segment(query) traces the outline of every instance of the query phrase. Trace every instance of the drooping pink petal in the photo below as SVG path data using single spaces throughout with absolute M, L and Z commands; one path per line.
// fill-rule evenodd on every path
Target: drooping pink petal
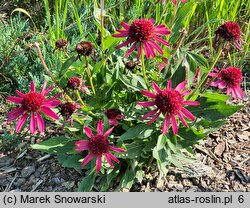
M 38 129 L 41 133 L 44 132 L 44 121 L 42 117 L 39 112 L 36 112 L 37 119 Z
M 163 45 L 170 46 L 170 44 L 165 40 L 157 36 L 155 36 L 152 38 L 159 42 L 163 44 Z
M 185 100 L 184 102 L 183 100 L 183 104 L 186 105 L 192 106 L 196 106 L 200 105 L 200 102 L 196 101 Z
M 27 118 L 28 114 L 28 112 L 27 112 L 25 113 L 24 113 L 18 121 L 16 125 L 16 131 L 17 133 L 20 132 L 21 129 Z
M 232 95 L 235 100 L 237 100 L 238 97 L 236 92 L 234 87 L 233 89 L 232 87 Z
M 31 134 L 35 134 L 36 130 L 36 120 L 35 115 L 32 111 L 31 115 L 30 120 L 31 118 L 30 123 L 30 130 Z
M 111 158 L 110 158 L 108 153 L 106 154 L 105 155 L 106 160 L 112 169 L 113 167 L 114 169 L 114 166 L 111 160 Z
M 136 43 L 133 43 L 133 44 L 130 49 L 126 52 L 124 56 L 127 57 L 134 51 L 136 47 Z
M 163 54 L 163 51 L 159 45 L 153 41 L 148 41 L 148 43 L 149 43 L 151 47 L 155 48 L 160 54 Z
M 109 153 L 111 152 L 107 153 L 112 160 L 119 164 L 120 161 L 111 153 Z
M 163 36 L 171 34 L 170 30 L 165 27 L 165 25 L 157 25 L 159 26 L 155 26 L 155 30 L 154 34 L 156 35 L 160 35 Z
M 85 133 L 89 138 L 93 137 L 93 135 L 92 130 L 88 127 L 84 127 L 83 129 Z
M 110 146 L 110 150 L 112 150 L 116 152 L 125 152 L 125 150 L 124 149 L 113 146 Z
M 195 118 L 191 112 L 184 108 L 182 108 L 181 111 L 183 115 L 193 121 L 195 120 Z
M 89 141 L 87 140 L 78 140 L 80 141 L 76 141 L 75 144 L 77 147 L 74 149 L 77 151 L 82 151 L 90 149 L 89 148 Z
M 112 126 L 118 126 L 119 124 L 117 120 L 115 119 L 109 119 L 109 125 Z
M 164 120 L 162 131 L 162 134 L 166 134 L 167 130 L 168 131 L 170 120 L 170 116 L 166 115 L 165 119 Z
M 112 127 L 106 131 L 103 136 L 106 138 L 107 137 L 111 134 L 114 128 L 115 127 Z
M 20 97 L 24 98 L 25 96 L 26 95 L 18 90 L 16 90 L 16 92 Z
M 63 93 L 59 93 L 54 96 L 46 100 L 46 102 L 51 101 L 53 101 L 60 97 L 62 94 Z
M 8 96 L 6 100 L 19 104 L 21 104 L 23 99 L 23 98 L 18 97 L 14 96 Z
M 226 87 L 226 82 L 223 81 L 219 82 L 218 87 L 218 88 L 223 89 Z
M 170 79 L 167 84 L 167 89 L 172 89 L 172 81 Z
M 100 170 L 102 166 L 102 160 L 101 156 L 97 156 L 96 163 L 96 172 L 98 173 Z
M 30 85 L 30 90 L 33 92 L 37 91 L 35 89 L 35 85 L 33 80 Z
M 153 87 L 158 94 L 160 94 L 162 91 L 157 84 L 153 81 L 152 84 Z
M 118 49 L 119 49 L 133 42 L 133 41 L 129 39 L 130 40 L 127 40 L 119 45 L 115 47 Z
M 121 22 L 121 25 L 127 30 L 129 30 L 130 26 L 129 24 L 125 22 Z
M 244 94 L 243 90 L 239 87 L 235 87 L 235 90 L 239 98 L 242 100 L 244 99 Z
M 49 108 L 53 108 L 56 107 L 61 104 L 61 101 L 59 100 L 56 100 L 52 101 L 46 101 L 42 104 L 45 106 Z
M 46 81 L 45 81 L 42 88 L 40 92 L 43 96 L 46 89 L 47 83 Z
M 179 83 L 175 89 L 176 90 L 179 92 L 181 92 L 186 89 L 186 85 L 187 81 L 182 81 L 184 82 Z
M 54 120 L 59 120 L 59 118 L 57 114 L 47 107 L 43 106 L 41 109 L 42 112 L 46 115 Z
M 120 33 L 114 34 L 113 33 L 112 37 L 116 37 L 121 38 L 129 36 L 128 35 L 128 31 L 124 30 L 116 30 Z
M 184 97 L 185 96 L 191 93 L 191 90 L 187 90 L 181 93 Z
M 177 112 L 177 114 L 181 121 L 184 126 L 188 128 L 189 127 L 184 118 L 180 112 Z
M 45 96 L 54 88 L 54 84 L 52 84 L 46 91 L 45 89 L 44 96 Z
M 142 90 L 141 93 L 146 96 L 150 98 L 156 98 L 156 95 L 153 93 L 146 90 Z
M 148 47 L 144 46 L 146 45 L 144 43 L 142 46 L 144 49 L 147 60 L 150 56 L 150 49 L 149 51 Z
M 81 164 L 84 166 L 87 164 L 93 159 L 94 155 L 93 153 L 89 153 L 84 159 Z
M 7 113 L 7 122 L 14 120 L 24 113 L 24 109 L 21 107 L 22 108 L 18 108 L 11 111 Z
M 147 124 L 147 125 L 151 125 L 159 116 L 161 114 L 160 110 Z
M 153 48 L 146 42 L 144 45 L 145 50 L 148 52 L 148 57 L 147 57 L 147 52 L 146 55 L 147 59 L 148 58 L 150 58 L 151 55 L 153 59 L 156 55 L 154 49 L 155 48 Z
M 102 135 L 104 130 L 104 128 L 102 120 L 99 120 L 97 126 L 97 131 L 98 135 Z
M 142 47 L 141 44 L 138 48 L 138 51 L 137 60 L 140 60 L 142 52 Z
M 159 109 L 155 109 L 151 111 L 150 111 L 142 117 L 143 120 L 148 119 L 146 118 L 150 117 L 155 114 L 158 110 Z
M 151 106 L 155 105 L 155 101 L 145 101 L 141 102 L 137 102 L 137 106 L 138 105 L 145 107 Z
M 176 134 L 178 133 L 178 125 L 176 120 L 175 115 L 172 115 L 171 117 L 172 125 L 173 133 Z

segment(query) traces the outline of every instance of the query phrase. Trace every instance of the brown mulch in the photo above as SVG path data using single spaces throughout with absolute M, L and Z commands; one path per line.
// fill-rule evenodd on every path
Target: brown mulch
M 180 169 L 174 167 L 170 167 L 168 175 L 161 179 L 156 172 L 152 174 L 147 174 L 143 181 L 134 185 L 131 190 L 124 189 L 120 191 L 151 191 L 155 192 L 164 191 L 221 191 L 225 192 L 234 191 L 250 191 L 250 99 L 244 102 L 244 108 L 230 117 L 224 126 L 207 137 L 202 145 L 197 145 L 193 148 L 197 154 L 197 158 L 193 163 L 184 165 L 184 168 Z M 40 138 L 26 137 L 24 141 L 17 146 L 5 147 L 1 146 L 0 159 L 0 191 L 59 191 L 63 192 L 68 191 L 76 191 L 80 181 L 83 175 L 81 171 L 62 167 L 53 156 L 43 152 L 35 151 L 29 148 L 30 142 L 35 142 Z M 0 125 L 0 139 L 3 134 L 3 128 L 9 131 L 15 129 L 4 121 Z M 0 113 L 0 117 L 3 118 L 4 114 Z M 0 112 L 6 112 L 2 108 Z

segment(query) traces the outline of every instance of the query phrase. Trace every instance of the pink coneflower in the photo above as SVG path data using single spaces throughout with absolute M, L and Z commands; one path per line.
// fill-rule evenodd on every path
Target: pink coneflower
M 117 120 L 121 120 L 124 119 L 125 116 L 118 111 L 120 110 L 114 109 L 107 109 L 104 113 L 107 117 L 109 120 L 109 125 L 112 126 L 118 126 L 119 124 Z
M 72 90 L 74 91 L 75 90 L 80 90 L 80 89 L 85 93 L 87 93 L 87 90 L 88 86 L 84 86 L 82 83 L 87 81 L 85 80 L 83 80 L 77 77 L 72 77 L 68 80 L 67 85 L 67 87 Z
M 181 82 L 174 90 L 172 87 L 172 82 L 173 81 L 169 80 L 166 89 L 162 90 L 159 87 L 155 82 L 151 82 L 153 87 L 157 94 L 155 94 L 146 90 L 142 90 L 142 94 L 155 100 L 151 101 L 139 102 L 137 104 L 144 107 L 156 106 L 156 109 L 152 110 L 142 117 L 142 119 L 146 119 L 153 116 L 153 117 L 148 123 L 150 126 L 162 113 L 165 118 L 162 129 L 162 133 L 165 134 L 168 130 L 170 122 L 172 125 L 173 133 L 176 134 L 178 133 L 178 126 L 176 118 L 177 115 L 185 127 L 189 127 L 188 126 L 184 118 L 185 117 L 193 121 L 196 120 L 192 113 L 183 107 L 184 105 L 191 106 L 196 106 L 200 103 L 196 101 L 184 100 L 184 96 L 190 93 L 191 91 L 186 89 L 186 81 Z
M 214 48 L 217 48 L 219 43 L 220 38 L 222 38 L 227 41 L 232 42 L 239 51 L 243 50 L 242 49 L 241 44 L 243 41 L 241 38 L 241 31 L 239 26 L 236 22 L 230 21 L 227 22 L 220 26 L 218 28 L 215 32 L 215 37 L 213 43 Z
M 119 161 L 110 151 L 112 150 L 116 152 L 124 152 L 125 150 L 121 148 L 119 148 L 115 146 L 110 145 L 108 140 L 107 139 L 108 136 L 112 133 L 113 129 L 113 127 L 108 130 L 104 133 L 102 132 L 104 131 L 103 122 L 99 119 L 97 126 L 97 135 L 93 135 L 92 130 L 88 127 L 84 127 L 83 129 L 85 133 L 89 138 L 89 140 L 82 140 L 75 142 L 76 146 L 76 151 L 81 151 L 88 150 L 90 151 L 81 164 L 84 166 L 87 164 L 96 156 L 96 172 L 99 172 L 102 166 L 102 156 L 104 155 L 106 160 L 110 166 L 111 167 L 113 168 L 114 166 L 111 160 L 116 161 L 114 162 L 119 163 Z
M 73 119 L 72 115 L 76 112 L 76 110 L 81 108 L 84 107 L 77 104 L 75 104 L 71 102 L 67 102 L 63 104 L 60 104 L 59 106 L 60 110 L 59 111 L 60 114 L 64 119 L 62 127 L 63 129 L 67 121 L 70 121 L 70 126 L 73 126 Z M 83 115 L 78 113 L 77 113 L 79 115 Z
M 26 94 L 23 93 L 17 90 L 16 89 L 16 93 L 21 97 L 11 96 L 7 96 L 7 100 L 21 105 L 21 107 L 13 110 L 8 113 L 7 114 L 7 121 L 11 121 L 14 120 L 20 116 L 21 116 L 16 125 L 16 132 L 19 133 L 28 116 L 30 113 L 30 132 L 35 135 L 36 129 L 36 123 L 38 126 L 38 130 L 41 132 L 45 131 L 44 130 L 44 121 L 40 113 L 42 112 L 46 115 L 54 120 L 58 120 L 60 118 L 49 108 L 53 108 L 57 106 L 62 102 L 58 100 L 55 100 L 61 95 L 60 93 L 51 98 L 46 98 L 47 94 L 52 90 L 54 86 L 52 84 L 47 90 L 46 87 L 47 82 L 44 82 L 43 86 L 40 92 L 37 92 L 35 88 L 34 82 L 32 81 L 30 86 L 30 90 L 31 91 Z
M 114 34 L 113 37 L 124 38 L 122 37 L 127 37 L 127 40 L 115 48 L 119 49 L 130 44 L 132 44 L 130 49 L 126 52 L 125 57 L 129 56 L 135 49 L 139 49 L 138 50 L 137 60 L 139 60 L 143 49 L 145 52 L 146 58 L 150 58 L 150 56 L 154 58 L 156 55 L 155 51 L 157 51 L 161 54 L 163 54 L 163 50 L 161 48 L 156 42 L 156 41 L 163 44 L 164 45 L 169 46 L 169 43 L 165 40 L 159 37 L 160 36 L 165 36 L 170 34 L 170 32 L 168 28 L 167 28 L 163 25 L 154 26 L 154 19 L 146 20 L 148 19 L 137 19 L 133 21 L 132 21 L 131 25 L 127 24 L 128 23 L 122 22 L 121 24 L 124 28 L 124 30 L 118 29 L 117 28 L 118 34 Z
M 232 94 L 232 95 L 234 99 L 238 99 L 239 98 L 243 100 L 244 96 L 244 93 L 240 86 L 242 81 L 242 73 L 240 69 L 239 68 L 230 66 L 230 67 L 225 68 L 220 71 L 219 71 L 216 69 L 214 69 L 215 73 L 210 71 L 209 76 L 214 77 L 218 78 L 217 79 L 216 81 L 211 83 L 211 86 L 213 86 L 217 87 L 221 89 L 227 88 L 226 93 L 228 94 Z

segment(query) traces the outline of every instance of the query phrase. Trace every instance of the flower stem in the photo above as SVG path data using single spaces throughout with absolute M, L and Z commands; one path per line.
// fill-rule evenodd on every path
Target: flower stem
M 92 79 L 91 73 L 89 68 L 88 61 L 88 57 L 87 56 L 85 57 L 86 63 L 86 69 L 87 73 L 90 83 L 94 96 L 96 94 Z
M 195 94 L 204 84 L 207 79 L 208 76 L 210 71 L 212 71 L 212 69 L 213 69 L 221 54 L 223 46 L 222 48 L 222 44 L 221 43 L 218 51 L 214 59 L 214 60 L 209 68 L 209 71 L 208 72 L 204 74 L 202 78 L 193 92 L 189 95 L 188 99 L 191 99 Z M 201 92 L 204 92 L 210 84 L 208 85 L 206 85 L 208 86 L 204 88 Z M 211 84 L 211 81 L 210 82 Z
M 149 85 L 148 85 L 146 73 L 145 64 L 144 56 L 144 52 L 142 49 L 141 56 L 141 64 L 142 62 L 141 66 L 142 64 L 143 75 L 144 81 L 147 87 L 147 89 L 149 89 Z

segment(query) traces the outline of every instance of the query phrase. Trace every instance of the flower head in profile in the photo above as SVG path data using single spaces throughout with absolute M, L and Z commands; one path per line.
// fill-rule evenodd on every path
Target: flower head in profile
M 213 46 L 214 48 L 218 48 L 219 44 L 220 44 L 220 40 L 221 38 L 226 41 L 231 42 L 233 43 L 236 48 L 240 51 L 242 50 L 242 49 L 241 45 L 243 41 L 241 38 L 241 31 L 239 26 L 236 22 L 230 21 L 227 22 L 220 26 L 218 28 L 215 32 L 215 37 L 213 41 Z
M 119 49 L 130 44 L 132 44 L 131 45 L 130 49 L 126 52 L 125 57 L 127 57 L 136 49 L 138 50 L 137 59 L 138 61 L 140 58 L 142 53 L 142 49 L 145 52 L 146 58 L 150 58 L 150 55 L 152 58 L 156 57 L 156 52 L 157 50 L 160 54 L 164 54 L 162 48 L 157 44 L 160 43 L 164 45 L 169 46 L 169 43 L 165 40 L 158 36 L 165 36 L 170 34 L 170 32 L 168 28 L 167 28 L 163 25 L 154 26 L 154 19 L 146 20 L 148 19 L 137 19 L 133 21 L 132 22 L 130 26 L 128 23 L 122 22 L 121 25 L 125 28 L 123 29 L 117 29 L 118 34 L 113 34 L 113 37 L 124 38 L 122 37 L 127 37 L 127 40 L 115 48 Z
M 114 166 L 111 160 L 112 160 L 117 163 L 119 163 L 119 160 L 110 152 L 111 150 L 117 152 L 124 152 L 125 150 L 112 145 L 111 146 L 107 138 L 112 132 L 113 131 L 113 127 L 108 130 L 104 133 L 104 129 L 103 122 L 99 119 L 97 126 L 97 134 L 95 135 L 93 134 L 91 129 L 88 127 L 84 127 L 84 129 L 83 129 L 85 133 L 89 138 L 89 140 L 82 140 L 75 142 L 76 146 L 76 151 L 80 151 L 89 150 L 89 152 L 87 156 L 86 156 L 81 164 L 84 166 L 90 162 L 95 156 L 96 158 L 96 172 L 99 172 L 102 166 L 102 157 L 104 156 L 108 164 L 113 168 Z
M 72 77 L 68 80 L 67 85 L 66 87 L 71 90 L 75 91 L 76 90 L 80 90 L 80 89 L 85 93 L 87 93 L 88 86 L 84 86 L 83 83 L 84 82 L 86 82 L 86 80 L 82 80 L 81 78 L 76 77 Z
M 62 128 L 63 129 L 67 121 L 70 121 L 70 126 L 73 126 L 73 117 L 72 117 L 75 112 L 76 114 L 76 110 L 81 108 L 84 106 L 81 106 L 72 102 L 67 102 L 63 104 L 60 104 L 59 106 L 60 110 L 59 111 L 60 114 L 64 119 L 63 123 Z M 79 115 L 83 115 L 78 113 L 77 113 Z
M 244 93 L 240 86 L 242 81 L 242 73 L 240 69 L 239 68 L 230 66 L 230 67 L 225 68 L 220 71 L 219 71 L 216 69 L 214 69 L 214 72 L 210 72 L 209 75 L 209 76 L 218 78 L 217 79 L 216 81 L 211 83 L 211 86 L 213 86 L 217 87 L 221 89 L 227 88 L 226 93 L 228 94 L 232 94 L 232 95 L 234 99 L 238 99 L 239 98 L 243 100 L 244 96 Z
M 107 117 L 109 120 L 109 125 L 112 126 L 118 126 L 119 124 L 117 120 L 121 120 L 124 119 L 125 116 L 119 112 L 119 110 L 112 108 L 114 109 L 107 109 L 104 113 Z
M 41 115 L 41 112 L 45 114 L 47 116 L 54 120 L 58 120 L 59 118 L 56 113 L 51 110 L 51 108 L 57 107 L 61 102 L 60 100 L 56 100 L 57 98 L 61 96 L 61 94 L 60 93 L 50 98 L 46 98 L 46 97 L 51 90 L 52 90 L 54 86 L 52 84 L 47 90 L 46 87 L 47 82 L 44 82 L 43 86 L 40 92 L 36 91 L 35 86 L 33 81 L 32 81 L 30 86 L 30 90 L 31 91 L 26 94 L 23 93 L 17 90 L 16 91 L 19 97 L 15 96 L 9 96 L 8 95 L 7 100 L 15 103 L 20 105 L 20 107 L 13 110 L 8 113 L 7 114 L 7 121 L 11 121 L 16 119 L 19 118 L 16 125 L 16 133 L 20 132 L 21 129 L 30 114 L 30 132 L 35 135 L 36 130 L 36 126 L 38 126 L 38 131 L 43 132 L 44 130 L 44 121 Z
M 79 56 L 84 56 L 86 57 L 92 55 L 94 52 L 94 47 L 92 43 L 88 41 L 82 41 L 78 43 L 77 43 L 76 47 L 76 51 L 78 54 L 79 59 L 81 57 Z
M 161 90 L 158 85 L 154 82 L 151 83 L 156 93 L 153 93 L 146 90 L 142 90 L 142 94 L 154 100 L 150 101 L 138 102 L 137 104 L 141 106 L 146 107 L 154 106 L 157 107 L 146 114 L 141 118 L 146 119 L 152 116 L 152 119 L 147 124 L 150 125 L 162 114 L 164 117 L 164 121 L 162 129 L 162 133 L 165 134 L 168 130 L 170 124 L 172 125 L 173 133 L 176 134 L 178 133 L 178 126 L 176 117 L 178 117 L 184 126 L 189 127 L 185 120 L 185 117 L 194 122 L 195 118 L 191 112 L 187 110 L 184 106 L 196 106 L 200 103 L 196 101 L 184 100 L 184 96 L 190 93 L 191 91 L 186 89 L 186 81 L 181 82 L 174 90 L 172 87 L 172 82 L 173 81 L 169 80 L 167 86 L 164 90 Z
M 67 47 L 68 41 L 65 39 L 58 39 L 55 43 L 56 50 L 57 49 L 63 49 Z

